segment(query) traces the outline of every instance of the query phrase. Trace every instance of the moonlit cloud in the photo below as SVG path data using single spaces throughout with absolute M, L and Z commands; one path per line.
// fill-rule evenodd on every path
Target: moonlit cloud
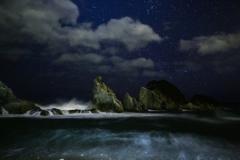
M 163 40 L 159 35 L 155 33 L 151 27 L 138 21 L 136 21 L 129 17 L 124 17 L 120 19 L 111 19 L 105 24 L 101 24 L 94 30 L 91 22 L 87 22 L 78 24 L 77 20 L 80 15 L 80 12 L 77 6 L 70 0 L 53 0 L 49 1 L 41 0 L 36 1 L 32 0 L 25 0 L 21 1 L 14 0 L 10 1 L 4 1 L 0 8 L 0 13 L 1 19 L 0 26 L 1 31 L 5 31 L 0 33 L 0 42 L 7 44 L 14 41 L 24 44 L 28 43 L 28 42 L 47 45 L 48 52 L 59 54 L 60 51 L 65 52 L 71 48 L 82 48 L 84 47 L 95 50 L 101 50 L 101 43 L 109 43 L 116 42 L 122 44 L 129 51 L 131 51 L 146 47 L 150 42 L 160 42 Z
M 129 17 L 123 17 L 125 18 L 118 19 L 114 19 L 110 20 L 107 24 L 104 24 L 100 25 L 96 31 L 96 34 L 103 40 L 117 41 L 123 43 L 127 48 L 130 51 L 137 49 L 146 47 L 147 44 L 151 42 L 161 42 L 163 39 L 152 30 L 152 28 L 147 25 L 145 25 L 138 21 L 135 21 Z
M 158 43 L 162 42 L 163 38 L 153 31 L 151 27 L 127 16 L 119 19 L 110 19 L 106 22 L 93 27 L 93 22 L 78 22 L 79 15 L 81 18 L 81 12 L 76 4 L 75 4 L 70 0 L 53 0 L 49 1 L 41 0 L 36 1 L 32 0 L 22 0 L 21 2 L 17 0 L 9 1 L 5 0 L 1 2 L 0 11 L 0 16 L 2 20 L 0 22 L 0 28 L 2 32 L 0 34 L 0 42 L 4 45 L 10 46 L 11 50 L 9 50 L 0 46 L 0 51 L 4 58 L 18 60 L 22 58 L 22 56 L 31 57 L 32 54 L 38 54 L 33 52 L 32 52 L 30 47 L 24 48 L 26 46 L 38 45 L 36 47 L 42 46 L 40 53 L 52 60 L 52 65 L 63 65 L 79 72 L 83 72 L 109 74 L 109 73 L 118 74 L 124 73 L 134 75 L 140 75 L 141 70 L 146 69 L 152 74 L 142 74 L 147 76 L 154 75 L 154 63 L 152 60 L 141 57 L 133 59 L 127 59 L 120 57 L 122 52 L 128 53 L 147 47 L 148 44 L 153 42 Z M 15 47 L 15 42 L 19 45 L 24 46 L 20 49 Z
M 185 51 L 196 50 L 199 54 L 203 55 L 208 54 L 219 53 L 228 52 L 234 49 L 236 49 L 240 48 L 240 33 L 235 33 L 237 34 L 224 34 L 208 36 L 204 36 L 196 37 L 191 40 L 185 40 L 181 39 L 180 42 L 180 49 L 181 51 Z

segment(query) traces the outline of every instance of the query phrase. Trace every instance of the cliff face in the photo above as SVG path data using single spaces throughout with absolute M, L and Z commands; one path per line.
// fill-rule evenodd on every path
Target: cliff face
M 114 92 L 107 86 L 105 84 L 102 79 L 102 77 L 99 77 L 94 80 L 93 93 L 93 98 L 92 103 L 95 108 L 101 111 L 106 112 L 115 112 L 120 113 L 124 111 L 122 103 L 117 98 Z

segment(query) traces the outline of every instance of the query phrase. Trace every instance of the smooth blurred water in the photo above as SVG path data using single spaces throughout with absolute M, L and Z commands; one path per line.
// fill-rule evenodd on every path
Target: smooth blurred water
M 176 160 L 236 160 L 240 159 L 240 120 L 238 115 L 232 113 L 218 112 L 199 112 L 197 113 L 171 114 L 132 114 L 110 115 L 83 115 L 67 117 L 68 116 L 44 117 L 11 117 L 5 116 L 0 118 L 0 124 L 1 128 L 0 135 L 0 159 L 36 159 L 67 160 L 78 159 L 83 160 L 88 159 L 93 160 L 113 160 L 117 159 L 122 160 L 139 160 L 143 159 Z

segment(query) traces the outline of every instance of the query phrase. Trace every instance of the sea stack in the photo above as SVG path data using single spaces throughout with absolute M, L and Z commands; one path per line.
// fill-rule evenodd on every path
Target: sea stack
M 94 107 L 95 108 L 103 112 L 115 112 L 120 113 L 124 111 L 123 106 L 120 100 L 118 100 L 115 94 L 112 90 L 112 89 L 105 85 L 101 76 L 99 76 L 94 80 L 93 91 L 93 98 L 92 103 Z

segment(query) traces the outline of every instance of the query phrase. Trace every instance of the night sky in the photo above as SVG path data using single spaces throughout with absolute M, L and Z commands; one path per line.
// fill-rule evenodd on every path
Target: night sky
M 145 86 L 148 81 L 165 79 L 176 85 L 185 94 L 187 98 L 191 98 L 194 94 L 202 94 L 212 96 L 223 102 L 232 102 L 240 100 L 240 0 L 234 0 L 71 0 L 0 0 L 0 80 L 10 87 L 17 97 L 43 103 L 50 103 L 58 99 L 68 100 L 75 97 L 80 100 L 89 101 L 92 96 L 93 80 L 98 76 L 102 76 L 106 84 L 115 91 L 117 97 L 122 100 L 123 93 L 127 92 L 136 97 L 141 86 Z

